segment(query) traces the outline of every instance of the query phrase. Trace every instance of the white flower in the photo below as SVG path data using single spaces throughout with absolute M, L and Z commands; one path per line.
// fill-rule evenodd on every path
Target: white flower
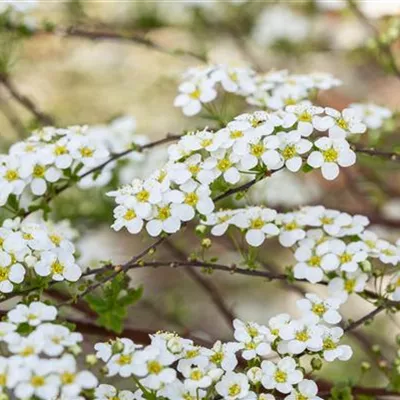
M 18 324 L 23 323 L 27 323 L 32 326 L 37 326 L 45 321 L 52 321 L 56 319 L 57 314 L 57 310 L 54 306 L 50 306 L 45 304 L 41 302 L 33 302 L 28 305 L 22 304 L 18 304 L 17 306 L 7 313 L 8 320 L 13 323 Z
M 277 225 L 280 229 L 279 241 L 282 246 L 287 247 L 291 247 L 297 242 L 305 237 L 305 231 L 302 229 L 303 225 L 303 221 L 301 216 L 295 213 L 286 213 L 284 214 L 278 214 L 276 220 Z
M 107 359 L 108 376 L 112 376 L 119 375 L 125 378 L 135 374 L 139 376 L 144 376 L 146 373 L 146 368 L 145 363 L 146 359 L 140 349 L 142 347 L 135 344 L 129 339 L 118 339 L 118 345 L 123 347 L 121 351 L 112 355 L 112 348 L 103 345 L 101 346 L 97 345 L 97 354 L 96 356 L 102 359 Z
M 54 183 L 58 181 L 61 177 L 61 171 L 53 166 L 51 165 L 52 161 L 46 154 L 42 154 L 40 158 L 37 154 L 27 158 L 21 168 L 21 176 L 26 179 L 30 181 L 30 186 L 33 194 L 37 196 L 43 195 L 47 190 L 47 182 Z
M 95 400 L 109 400 L 113 399 L 126 400 L 134 400 L 134 393 L 128 390 L 122 390 L 118 391 L 114 386 L 106 384 L 100 384 L 95 390 L 94 394 L 95 396 Z
M 180 217 L 183 221 L 192 220 L 195 216 L 196 211 L 201 214 L 206 215 L 210 214 L 214 209 L 214 203 L 211 198 L 211 191 L 208 186 L 203 185 L 199 185 L 193 181 L 190 181 L 179 187 L 183 193 L 183 202 L 178 206 Z
M 303 161 L 301 156 L 306 153 L 310 150 L 312 146 L 311 142 L 301 137 L 300 131 L 292 131 L 287 133 L 278 133 L 278 135 L 280 142 L 279 148 L 282 161 L 288 170 L 292 172 L 296 172 L 300 170 Z
M 350 108 L 345 109 L 341 112 L 331 108 L 325 108 L 325 112 L 331 119 L 331 123 L 329 129 L 329 136 L 334 139 L 343 139 L 350 135 L 355 134 L 361 134 L 366 131 L 366 127 L 361 121 L 361 119 L 358 114 L 354 109 Z
M 157 395 L 165 397 L 170 400 L 195 400 L 202 399 L 206 397 L 206 391 L 201 389 L 193 389 L 189 390 L 185 385 L 185 384 L 178 380 L 175 381 L 167 385 L 158 391 Z
M 341 304 L 340 299 L 334 298 L 328 298 L 324 300 L 315 294 L 307 293 L 305 296 L 305 298 L 297 300 L 296 305 L 303 313 L 305 318 L 313 320 L 314 322 L 318 322 L 321 320 L 329 324 L 336 324 L 340 322 L 342 318 L 338 311 Z
M 180 94 L 175 98 L 174 103 L 174 107 L 181 107 L 183 112 L 187 116 L 192 116 L 198 114 L 202 108 L 202 104 L 207 103 L 212 101 L 216 98 L 217 94 L 214 88 L 214 82 L 210 80 L 205 80 L 198 82 L 184 82 L 178 87 Z
M 342 337 L 344 332 L 342 328 L 338 327 L 329 328 L 324 326 L 322 338 L 323 342 L 323 356 L 326 361 L 331 362 L 337 359 L 342 361 L 346 361 L 350 359 L 353 353 L 351 347 L 347 345 L 339 345 L 340 338 Z
M 317 384 L 313 381 L 311 380 L 305 379 L 298 383 L 297 388 L 297 389 L 292 391 L 289 395 L 285 397 L 285 400 L 296 400 L 300 399 L 305 400 L 322 400 L 321 398 L 317 396 L 318 390 Z
M 297 129 L 301 134 L 301 136 L 307 137 L 311 135 L 314 130 L 314 125 L 318 115 L 324 112 L 324 108 L 320 107 L 313 106 L 310 102 L 306 101 L 295 105 L 290 105 L 285 108 L 287 112 L 295 114 L 298 121 L 297 125 Z
M 242 373 L 227 372 L 220 381 L 216 383 L 215 388 L 218 394 L 222 396 L 224 399 L 231 400 L 241 399 L 246 398 L 249 393 L 250 386 L 246 375 Z
M 220 341 L 216 341 L 211 349 L 203 349 L 202 353 L 208 357 L 210 363 L 215 365 L 216 368 L 221 368 L 225 371 L 233 371 L 238 363 L 235 353 L 240 347 L 240 344 L 226 343 L 224 344 Z
M 273 340 L 274 339 L 279 336 L 280 332 L 280 330 L 288 324 L 290 323 L 291 319 L 290 315 L 285 313 L 283 313 L 275 316 L 271 318 L 270 319 L 268 323 L 269 328 L 272 335 Z
M 208 226 L 212 226 L 211 233 L 215 236 L 220 236 L 224 234 L 230 225 L 234 223 L 235 216 L 238 214 L 239 210 L 228 210 L 224 211 L 220 211 L 207 215 L 206 220 L 202 222 Z
M 62 249 L 58 249 L 51 251 L 42 253 L 40 261 L 35 265 L 35 271 L 38 275 L 43 276 L 51 276 L 53 280 L 60 281 L 65 279 L 72 282 L 76 282 L 82 274 L 80 267 L 76 264 L 74 256 L 70 253 Z
M 148 375 L 140 381 L 143 386 L 152 390 L 158 390 L 164 385 L 172 383 L 176 378 L 176 371 L 172 368 L 167 367 L 175 361 L 175 356 L 168 351 L 160 349 L 153 345 L 151 345 L 143 350 L 142 355 L 146 359 L 145 368 L 142 375 Z M 139 375 L 137 370 L 135 374 Z
M 278 351 L 281 353 L 285 353 L 298 354 L 302 353 L 306 350 L 317 351 L 322 348 L 321 330 L 320 326 L 316 325 L 314 321 L 308 321 L 295 320 L 284 326 L 280 330 L 279 335 L 284 340 L 282 348 L 280 346 L 282 342 L 278 344 Z
M 310 26 L 310 20 L 306 17 L 293 11 L 290 7 L 282 5 L 272 5 L 264 8 L 256 21 L 253 33 L 253 37 L 257 44 L 263 46 L 270 45 L 281 40 L 285 40 L 296 43 L 304 41 L 309 34 Z
M 231 184 L 237 183 L 240 179 L 240 174 L 238 169 L 238 165 L 240 158 L 238 155 L 221 150 L 220 151 L 214 152 L 211 157 L 204 160 L 203 169 L 208 170 L 214 174 L 214 179 L 216 179 L 222 175 L 225 181 Z
M 272 336 L 269 329 L 267 327 L 256 324 L 258 323 L 250 322 L 245 323 L 236 318 L 233 322 L 234 330 L 234 337 L 236 341 L 240 343 L 242 351 L 242 357 L 246 360 L 250 360 L 255 358 L 258 356 L 263 356 L 268 355 L 271 351 Z
M 336 268 L 340 266 L 341 271 L 350 272 L 355 272 L 359 268 L 359 264 L 367 259 L 368 255 L 366 251 L 367 249 L 364 243 L 360 241 L 347 244 L 343 241 L 338 239 L 332 239 L 320 245 L 328 250 L 331 254 L 329 259 L 329 263 Z M 336 257 L 331 257 L 334 255 Z
M 75 358 L 69 354 L 65 354 L 62 358 L 57 361 L 56 366 L 57 373 L 59 374 L 61 386 L 61 394 L 67 397 L 73 398 L 78 396 L 82 390 L 87 389 L 92 389 L 96 387 L 98 383 L 97 379 L 91 372 L 83 370 L 84 371 L 77 371 L 77 364 Z
M 346 273 L 346 277 L 337 277 L 331 280 L 328 285 L 329 292 L 333 297 L 337 297 L 343 301 L 343 302 L 347 300 L 349 294 L 362 292 L 363 291 L 368 280 L 368 275 L 359 270 L 351 273 Z
M 212 385 L 212 383 L 219 379 L 222 375 L 224 371 L 218 368 L 214 368 L 211 364 L 206 364 L 191 366 L 191 363 L 183 364 L 180 363 L 178 366 L 178 371 L 181 372 L 185 379 L 184 382 L 185 387 L 190 391 L 207 388 Z
M 117 231 L 121 230 L 125 226 L 128 232 L 132 234 L 136 234 L 142 230 L 144 223 L 142 218 L 137 215 L 134 208 L 136 203 L 133 199 L 125 200 L 125 205 L 120 205 L 115 208 L 113 212 L 115 221 L 111 226 L 111 228 Z M 131 208 L 129 207 L 129 203 L 133 203 Z
M 240 228 L 246 230 L 246 234 L 245 237 L 247 242 L 251 245 L 256 247 L 261 245 L 264 241 L 266 237 L 271 237 L 279 234 L 279 228 L 273 223 L 277 214 L 275 210 L 259 207 L 254 207 L 245 209 L 235 214 L 234 220 L 234 224 Z
M 321 168 L 323 177 L 328 180 L 334 180 L 339 174 L 339 166 L 344 167 L 348 167 L 354 164 L 356 160 L 356 155 L 350 148 L 349 143 L 344 139 L 335 139 L 324 137 L 317 140 L 314 144 L 319 150 L 318 151 L 314 151 L 308 156 L 307 163 L 314 168 Z
M 392 117 L 392 112 L 388 108 L 382 107 L 376 105 L 371 103 L 363 104 L 358 103 L 354 103 L 350 105 L 351 109 L 355 111 L 358 116 L 366 126 L 370 129 L 378 129 L 382 127 L 384 120 L 388 119 Z
M 43 349 L 43 352 L 47 355 L 52 357 L 61 355 L 65 348 L 69 348 L 83 341 L 83 338 L 81 334 L 77 332 L 72 332 L 64 326 L 55 324 L 47 323 L 39 325 L 36 331 L 39 335 L 42 335 L 44 339 L 46 344 Z
M 0 206 L 3 206 L 7 201 L 10 194 L 20 195 L 23 191 L 27 183 L 22 179 L 21 174 L 21 163 L 17 156 L 6 156 L 4 157 L 0 157 Z
M 25 372 L 26 376 L 22 376 L 20 381 L 15 388 L 15 394 L 18 398 L 22 398 L 24 399 L 36 396 L 41 399 L 48 400 L 52 400 L 57 396 L 59 387 L 58 379 L 56 375 L 52 374 L 54 371 L 54 366 L 51 360 L 38 360 L 33 367 L 33 365 Z
M 21 264 L 17 263 L 11 265 L 12 261 L 11 256 L 7 253 L 0 251 L 0 292 L 4 293 L 8 293 L 12 292 L 14 285 L 12 284 L 17 284 L 21 283 L 24 279 L 25 275 L 25 269 Z
M 191 218 L 186 219 L 180 211 L 179 204 L 163 203 L 159 203 L 155 208 L 153 216 L 151 220 L 147 222 L 146 227 L 147 232 L 152 236 L 155 237 L 161 234 L 161 232 L 174 233 L 178 231 L 181 227 L 181 221 L 187 221 Z
M 324 276 L 324 271 L 328 271 L 332 270 L 331 257 L 327 250 L 321 245 L 316 245 L 312 239 L 311 247 L 309 243 L 300 245 L 295 252 L 294 256 L 298 262 L 295 265 L 293 270 L 295 278 L 300 279 L 305 279 L 312 283 L 321 282 Z
M 297 367 L 296 363 L 294 359 L 290 357 L 285 357 L 276 364 L 270 361 L 264 361 L 260 364 L 264 375 L 261 381 L 262 385 L 267 389 L 275 389 L 279 392 L 284 393 L 289 393 L 292 389 L 293 385 L 297 384 L 303 379 L 303 375 L 301 371 Z

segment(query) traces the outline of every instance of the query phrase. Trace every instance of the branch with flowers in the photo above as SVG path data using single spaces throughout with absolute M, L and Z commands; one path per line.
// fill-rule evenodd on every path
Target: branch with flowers
M 320 371 L 331 363 L 348 362 L 353 355 L 353 343 L 346 342 L 345 335 L 371 323 L 381 313 L 392 319 L 400 309 L 400 239 L 393 243 L 371 229 L 369 216 L 349 213 L 319 205 L 298 207 L 285 211 L 249 201 L 250 191 L 266 188 L 273 178 L 289 173 L 304 175 L 320 170 L 321 181 L 337 181 L 362 154 L 397 167 L 400 155 L 396 149 L 385 150 L 369 143 L 368 135 L 394 117 L 390 110 L 370 104 L 354 104 L 343 110 L 317 105 L 317 93 L 337 87 L 342 83 L 329 73 L 291 74 L 285 70 L 259 74 L 250 68 L 213 64 L 189 69 L 183 76 L 174 104 L 188 117 L 200 114 L 210 120 L 211 127 L 175 134 L 151 142 L 146 136 L 134 134 L 135 120 L 125 116 L 99 126 L 42 127 L 25 139 L 15 143 L 0 158 L 0 303 L 2 307 L 0 326 L 0 398 L 58 400 L 162 400 L 308 400 L 400 396 L 399 351 L 387 361 L 379 348 L 371 346 L 379 368 L 389 383 L 384 387 L 362 386 L 359 381 L 335 385 L 326 381 Z M 128 312 L 140 299 L 144 288 L 133 284 L 133 271 L 184 269 L 203 289 L 225 321 L 232 323 L 233 337 L 212 338 L 193 332 L 182 334 L 125 326 Z M 90 267 L 80 261 L 78 233 L 71 221 L 57 219 L 56 203 L 73 186 L 86 193 L 97 188 L 104 202 L 111 203 L 114 230 L 147 237 L 146 245 L 121 264 L 105 259 L 100 266 Z M 325 288 L 329 295 L 300 290 L 301 298 L 295 301 L 297 312 L 274 314 L 263 323 L 239 319 L 219 291 L 219 285 L 207 279 L 218 274 L 224 278 L 257 277 L 268 283 L 282 282 L 290 286 L 297 284 Z M 53 33 L 92 39 L 128 40 L 160 51 L 172 52 L 144 38 L 112 32 L 48 27 L 47 31 L 33 30 L 34 35 Z M 43 125 L 53 125 L 54 118 L 42 112 L 32 100 L 15 89 L 6 73 L 0 81 L 15 99 L 32 112 Z M 370 304 L 369 311 L 356 318 L 344 318 L 340 309 L 356 295 Z M 269 259 L 261 252 L 272 244 L 276 253 L 285 252 L 286 270 L 267 270 Z M 170 243 L 179 234 L 194 235 L 190 254 Z M 4 12 L 6 30 L 20 29 L 12 13 L 21 11 L 9 4 Z M 239 112 L 228 113 L 224 104 L 232 96 L 242 101 Z M 214 249 L 227 239 L 236 251 L 233 256 Z M 158 148 L 163 154 L 159 169 L 151 157 Z M 92 348 L 85 341 L 87 336 L 103 337 Z M 373 367 L 369 362 L 361 363 L 361 376 Z M 197 53 L 172 51 L 207 61 Z M 384 224 L 385 218 L 374 212 L 374 219 Z M 170 257 L 159 255 L 164 248 L 172 253 Z M 151 169 L 138 175 L 145 164 Z

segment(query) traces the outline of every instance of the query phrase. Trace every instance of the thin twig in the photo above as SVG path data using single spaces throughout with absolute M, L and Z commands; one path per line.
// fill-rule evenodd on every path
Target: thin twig
M 16 101 L 17 101 L 32 113 L 38 120 L 42 125 L 48 125 L 52 126 L 56 123 L 52 117 L 41 110 L 39 108 L 35 103 L 35 102 L 25 95 L 19 92 L 20 91 L 16 88 L 7 75 L 0 75 L 0 82 L 7 90 Z

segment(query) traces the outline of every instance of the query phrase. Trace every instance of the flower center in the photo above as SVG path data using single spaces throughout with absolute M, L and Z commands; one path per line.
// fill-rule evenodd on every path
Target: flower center
M 341 118 L 337 120 L 337 125 L 344 130 L 348 130 L 349 126 L 347 122 L 342 118 Z
M 251 145 L 251 154 L 258 158 L 261 157 L 265 150 L 264 145 L 262 143 L 258 143 L 260 144 Z
M 333 223 L 335 219 L 331 218 L 325 216 L 321 218 L 320 217 L 320 222 L 324 225 L 329 225 Z
M 323 304 L 319 303 L 320 304 L 314 304 L 312 307 L 313 314 L 314 313 L 318 315 L 318 316 L 322 317 L 322 315 L 326 312 L 326 308 Z
M 192 192 L 186 194 L 184 202 L 189 205 L 193 207 L 194 206 L 198 203 L 199 199 L 198 195 L 196 193 Z
M 195 369 L 195 370 L 191 372 L 190 377 L 190 379 L 197 381 L 199 381 L 201 378 L 202 380 L 203 374 L 199 369 Z
M 7 375 L 5 374 L 0 374 L 0 386 L 4 386 L 3 387 L 6 385 L 7 381 Z
M 132 360 L 132 356 L 130 355 L 120 355 L 119 359 L 117 361 L 118 364 L 121 365 L 121 366 L 130 364 Z
M 50 236 L 49 234 L 49 237 L 52 243 L 56 245 L 57 246 L 59 246 L 62 240 L 62 239 L 59 235 L 55 234 L 51 234 Z
M 264 221 L 260 218 L 256 218 L 258 219 L 251 220 L 250 227 L 253 229 L 261 229 L 264 225 Z
M 14 181 L 14 180 L 18 179 L 19 176 L 17 171 L 15 170 L 7 170 L 5 174 L 5 179 L 10 182 Z
M 157 375 L 162 371 L 162 366 L 159 362 L 155 361 L 151 361 L 147 363 L 147 365 L 149 373 Z
M 335 342 L 330 338 L 327 338 L 323 340 L 323 348 L 326 350 L 332 350 L 336 348 L 337 346 Z
M 305 342 L 309 339 L 309 333 L 308 335 L 307 331 L 303 330 L 304 331 L 297 332 L 295 336 L 298 341 Z
M 197 87 L 189 96 L 193 99 L 197 99 L 196 100 L 200 98 L 201 92 Z
M 94 152 L 93 150 L 88 147 L 84 147 L 80 149 L 80 153 L 82 157 L 92 157 Z
M 289 145 L 291 146 L 286 146 L 282 153 L 282 155 L 286 161 L 287 160 L 292 158 L 297 155 L 296 149 L 294 145 Z
M 231 139 L 237 139 L 241 137 L 243 137 L 243 132 L 238 130 L 234 130 L 236 131 L 231 131 L 230 136 Z
M 32 376 L 31 381 L 31 385 L 34 387 L 40 387 L 44 385 L 45 384 L 45 380 L 43 376 Z
M 63 155 L 68 153 L 68 151 L 66 147 L 67 146 L 57 145 L 54 150 L 54 153 L 58 156 Z
M 215 364 L 219 365 L 223 360 L 224 359 L 224 355 L 223 352 L 216 352 L 210 357 L 210 361 Z
M 194 165 L 189 165 L 188 168 L 189 172 L 193 175 L 197 175 L 200 170 L 200 167 L 198 165 L 192 164 Z
M 141 190 L 136 196 L 139 202 L 147 202 L 149 200 L 150 194 L 147 190 Z
M 132 219 L 136 218 L 136 214 L 133 210 L 129 209 L 131 210 L 127 210 L 124 216 L 124 219 L 128 221 L 132 220 Z
M 309 266 L 314 267 L 319 267 L 321 262 L 321 257 L 317 256 L 318 255 L 312 255 L 308 262 Z
M 312 120 L 312 115 L 307 111 L 302 112 L 298 117 L 298 120 L 304 122 L 311 122 Z
M 296 100 L 292 98 L 287 98 L 287 100 L 286 98 L 284 102 L 285 104 L 286 105 L 294 105 L 296 104 Z
M 351 262 L 352 260 L 352 255 L 348 253 L 343 253 L 339 258 L 341 263 L 343 264 L 344 263 Z
M 325 162 L 334 162 L 337 160 L 338 156 L 338 152 L 334 148 L 330 148 L 330 149 L 325 150 L 322 152 Z
M 290 222 L 286 224 L 284 225 L 286 226 L 284 226 L 287 231 L 291 231 L 296 229 L 298 228 L 298 224 L 294 221 Z
M 232 384 L 234 385 L 230 386 L 228 390 L 229 396 L 237 396 L 241 391 L 240 385 L 238 384 Z
M 171 216 L 171 212 L 169 207 L 167 206 L 163 207 L 160 207 L 158 210 L 158 219 L 162 220 L 163 221 L 167 219 Z
M 355 279 L 349 279 L 345 281 L 344 285 L 344 289 L 349 293 L 353 293 L 355 286 L 356 282 Z
M 201 142 L 201 146 L 204 148 L 210 146 L 212 144 L 212 140 L 210 139 L 203 139 Z
M 0 282 L 2 282 L 8 280 L 9 274 L 9 268 L 5 267 L 0 267 Z
M 199 356 L 199 349 L 196 349 L 192 350 L 188 350 L 186 353 L 186 354 L 185 358 L 188 359 L 195 358 L 198 354 Z
M 275 378 L 276 382 L 281 383 L 287 382 L 286 381 L 287 377 L 287 373 L 278 369 L 275 373 Z
M 53 274 L 62 274 L 64 270 L 64 266 L 65 265 L 61 264 L 58 260 L 54 262 L 53 263 L 51 266 L 51 270 Z
M 219 160 L 217 166 L 217 168 L 221 171 L 225 171 L 229 169 L 232 165 L 231 161 L 225 158 Z
M 22 351 L 21 349 L 20 355 L 24 357 L 27 357 L 34 354 L 34 348 L 32 346 L 29 346 L 25 347 Z
M 68 385 L 74 383 L 75 379 L 75 374 L 68 372 L 64 372 L 61 376 L 61 380 L 64 385 Z

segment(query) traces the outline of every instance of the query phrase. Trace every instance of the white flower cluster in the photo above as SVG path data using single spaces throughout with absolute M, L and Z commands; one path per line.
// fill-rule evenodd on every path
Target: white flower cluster
M 108 377 L 119 376 L 123 378 L 134 377 L 139 384 L 139 388 L 134 394 L 130 393 L 126 398 L 140 398 L 148 392 L 172 400 L 205 398 L 212 393 L 226 400 L 240 400 L 274 399 L 274 393 L 284 395 L 286 400 L 299 399 L 316 400 L 318 388 L 315 382 L 304 378 L 304 374 L 300 366 L 300 357 L 311 354 L 330 363 L 336 359 L 345 361 L 351 357 L 352 351 L 349 346 L 339 344 L 343 332 L 341 328 L 331 326 L 342 320 L 338 310 L 341 303 L 334 299 L 324 300 L 313 294 L 307 294 L 306 298 L 299 300 L 297 304 L 303 315 L 300 319 L 293 319 L 287 314 L 281 314 L 271 318 L 267 326 L 251 322 L 246 323 L 237 319 L 233 322 L 235 342 L 224 343 L 217 341 L 211 348 L 195 345 L 192 340 L 184 339 L 174 334 L 161 332 L 150 336 L 151 344 L 145 347 L 138 345 L 126 338 L 95 345 L 96 357 L 104 362 Z M 239 354 L 243 362 L 239 363 L 238 358 Z
M 325 109 L 307 104 L 287 107 L 287 111 L 269 113 L 261 111 L 250 114 L 242 114 L 224 128 L 216 132 L 205 130 L 188 134 L 182 137 L 179 142 L 170 146 L 168 150 L 169 158 L 163 169 L 157 170 L 146 179 L 134 179 L 131 185 L 127 185 L 108 194 L 114 197 L 118 206 L 114 211 L 115 222 L 113 228 L 118 231 L 125 226 L 132 235 L 140 232 L 145 225 L 148 233 L 152 236 L 157 236 L 162 232 L 173 233 L 179 230 L 183 222 L 191 221 L 198 214 L 207 215 L 214 211 L 213 195 L 216 195 L 214 188 L 219 185 L 225 188 L 236 184 L 242 179 L 256 176 L 261 177 L 268 173 L 285 168 L 293 172 L 299 171 L 305 163 L 314 168 L 321 168 L 323 176 L 327 179 L 335 179 L 339 173 L 339 166 L 346 167 L 355 163 L 356 156 L 344 136 L 364 131 L 365 127 L 354 118 L 349 120 L 347 110 L 340 113 L 332 109 Z M 314 130 L 327 131 L 336 137 L 321 137 L 313 143 L 310 138 Z
M 208 215 L 203 224 L 211 227 L 211 233 L 216 236 L 223 235 L 230 226 L 238 228 L 242 231 L 248 244 L 252 246 L 260 246 L 267 237 L 278 236 L 281 246 L 293 248 L 295 261 L 293 268 L 294 278 L 299 279 L 304 279 L 312 283 L 320 282 L 324 279 L 329 280 L 329 289 L 332 295 L 346 301 L 349 294 L 363 291 L 369 278 L 369 260 L 378 259 L 381 263 L 396 266 L 400 263 L 400 240 L 397 246 L 379 238 L 374 232 L 365 229 L 370 224 L 366 217 L 359 215 L 352 216 L 346 213 L 334 210 L 326 209 L 322 206 L 305 207 L 296 212 L 280 213 L 270 209 L 261 207 L 252 207 L 241 209 L 219 211 Z
M 65 223 L 47 224 L 43 221 L 36 223 L 17 219 L 4 221 L 0 229 L 0 293 L 8 293 L 13 291 L 15 285 L 21 284 L 27 276 L 47 277 L 53 280 L 60 281 L 66 280 L 73 282 L 77 281 L 82 274 L 81 269 L 76 263 L 75 256 L 75 248 L 72 241 L 75 237 L 75 232 Z
M 63 129 L 47 127 L 35 132 L 28 138 L 11 146 L 8 154 L 0 155 L 0 206 L 5 205 L 11 195 L 15 195 L 21 202 L 21 207 L 29 205 L 36 196 L 42 196 L 60 185 L 64 184 L 73 177 L 79 177 L 109 159 L 110 153 L 118 153 L 129 149 L 133 145 L 142 145 L 148 142 L 147 137 L 134 134 L 135 126 L 135 120 L 131 117 L 120 117 L 109 124 L 90 127 L 84 126 L 74 126 Z M 117 160 L 106 165 L 99 174 L 91 174 L 81 179 L 78 185 L 83 188 L 106 185 L 111 179 Z M 142 156 L 137 152 L 131 152 L 128 160 L 140 160 Z
M 311 29 L 311 22 L 310 18 L 294 11 L 291 7 L 279 4 L 271 6 L 265 7 L 257 18 L 252 34 L 254 41 L 260 46 L 266 46 L 273 45 L 282 41 L 286 41 L 294 43 L 299 43 L 305 40 L 310 33 Z
M 73 332 L 67 327 L 56 322 L 57 314 L 56 308 L 40 302 L 33 302 L 28 305 L 18 304 L 15 308 L 8 312 L 6 320 L 0 322 L 0 342 L 4 351 L 0 357 L 0 393 L 12 393 L 15 399 L 26 399 L 31 398 L 47 400 L 61 399 L 66 400 L 78 400 L 82 390 L 91 389 L 97 387 L 97 379 L 91 372 L 78 369 L 77 361 L 74 355 L 80 352 L 80 345 L 83 340 L 81 333 Z
M 359 103 L 354 103 L 349 106 L 357 113 L 362 122 L 366 125 L 368 129 L 378 129 L 382 127 L 386 119 L 390 119 L 393 115 L 392 111 L 387 108 L 383 107 L 370 103 L 365 104 Z
M 196 115 L 203 109 L 207 109 L 207 105 L 218 97 L 218 89 L 244 97 L 249 104 L 274 110 L 282 109 L 287 105 L 293 105 L 309 98 L 319 90 L 326 90 L 340 85 L 341 81 L 326 73 L 316 73 L 304 75 L 290 75 L 287 70 L 275 71 L 261 75 L 246 67 L 232 67 L 225 65 L 214 65 L 206 67 L 191 68 L 183 75 L 183 81 L 178 88 L 179 94 L 175 99 L 174 106 L 182 108 L 184 114 L 188 116 Z

